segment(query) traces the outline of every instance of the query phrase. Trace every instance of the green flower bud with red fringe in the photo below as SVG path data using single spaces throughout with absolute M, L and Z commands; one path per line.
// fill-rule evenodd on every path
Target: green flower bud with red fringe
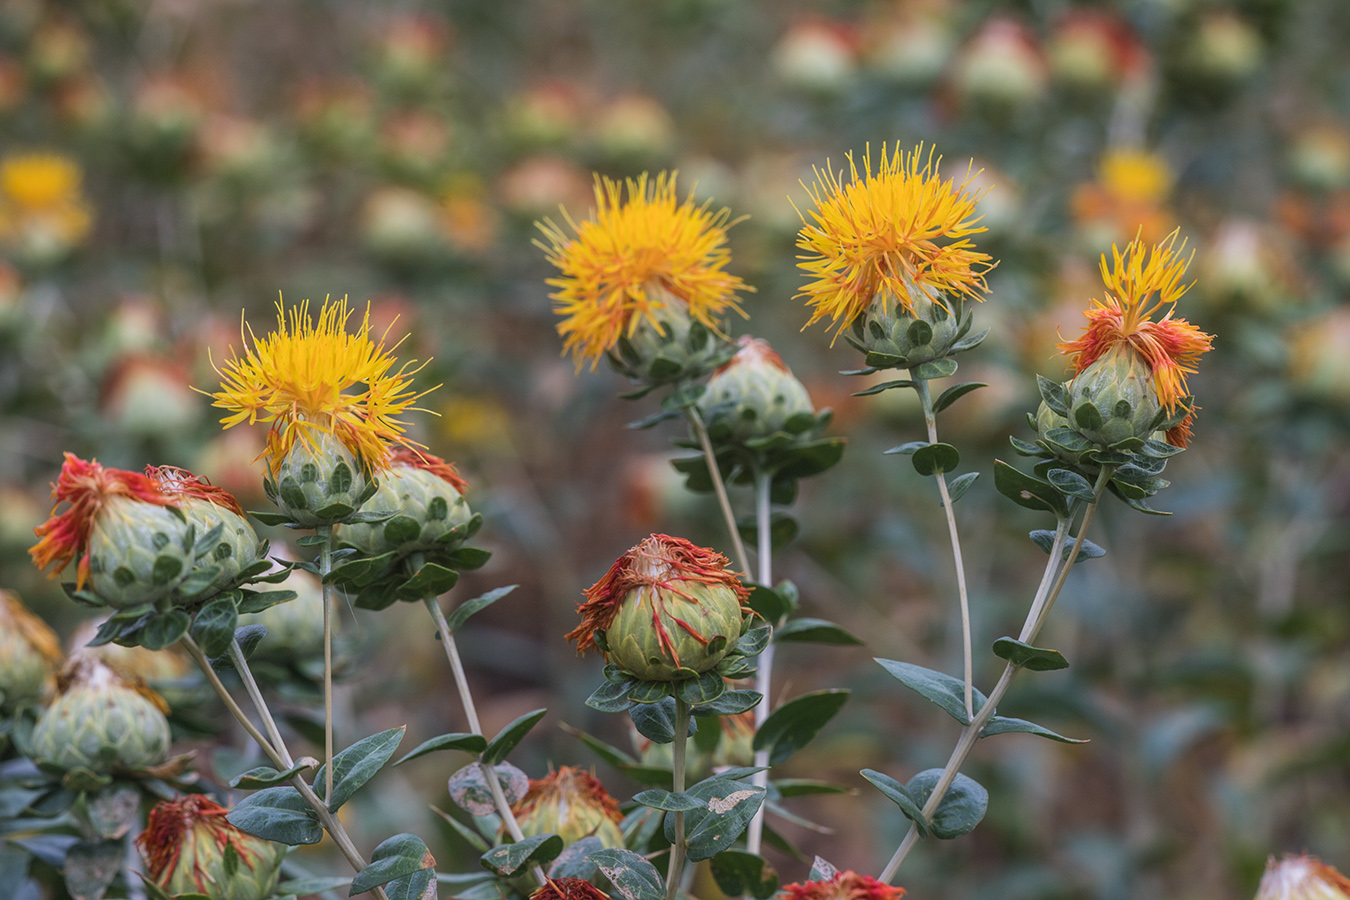
M 850 870 L 844 870 L 827 879 L 785 885 L 782 890 L 786 900 L 899 900 L 905 893 L 905 889 L 889 885 L 869 876 L 862 875 Z
M 739 640 L 748 592 L 737 576 L 727 569 L 728 559 L 715 551 L 695 546 L 687 540 L 654 534 L 621 556 L 601 579 L 585 593 L 586 599 L 577 609 L 584 621 L 566 637 L 582 652 L 600 647 L 608 660 L 636 678 L 649 681 L 676 681 L 692 678 L 713 668 Z
M 529 900 L 611 900 L 608 895 L 585 880 L 576 878 L 558 878 L 548 880 L 530 895 Z
M 0 589 L 0 709 L 11 711 L 22 705 L 36 703 L 42 699 L 52 681 L 52 677 L 62 658 L 58 637 L 46 623 L 28 610 L 16 595 Z
M 204 796 L 190 795 L 177 800 L 161 802 L 151 811 L 146 829 L 135 841 L 144 859 L 150 880 L 171 895 L 198 893 L 214 900 L 263 900 L 273 894 L 286 847 L 248 834 L 234 827 L 226 819 L 228 811 Z
M 57 678 L 58 697 L 39 717 L 32 736 L 32 756 L 38 763 L 60 770 L 83 768 L 102 774 L 149 768 L 166 761 L 171 739 L 165 702 L 141 681 L 123 676 L 89 654 L 79 654 L 70 660 Z
M 401 555 L 421 551 L 454 549 L 467 536 L 465 527 L 473 516 L 464 496 L 468 487 L 453 465 L 436 456 L 404 447 L 395 447 L 392 452 L 390 468 L 381 474 L 378 489 L 366 504 L 368 510 L 398 512 L 391 520 L 372 523 L 356 523 L 339 526 L 337 540 L 372 557 L 392 552 Z
M 158 483 L 164 493 L 174 498 L 177 508 L 194 528 L 197 541 L 193 553 L 199 565 L 220 567 L 220 571 L 213 583 L 213 592 L 233 586 L 241 572 L 255 563 L 263 556 L 264 548 L 238 501 L 225 489 L 211 485 L 209 480 L 182 468 L 167 466 L 161 467 L 147 466 L 145 474 Z M 221 529 L 218 537 L 209 547 L 201 543 L 218 525 Z
M 594 775 L 578 768 L 563 767 L 540 779 L 531 779 L 528 791 L 512 808 L 526 838 L 541 834 L 559 834 L 567 846 L 591 834 L 598 837 L 605 848 L 622 848 L 624 843 L 620 825 L 624 817 L 617 802 Z
M 807 390 L 765 340 L 746 335 L 737 340 L 737 354 L 714 372 L 698 402 L 699 411 L 710 431 L 724 423 L 727 441 L 767 436 L 785 429 L 787 421 L 800 414 L 813 415 L 814 410 Z

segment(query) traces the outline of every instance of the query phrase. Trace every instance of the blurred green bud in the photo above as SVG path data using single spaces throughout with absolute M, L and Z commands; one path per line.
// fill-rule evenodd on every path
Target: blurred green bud
M 622 848 L 624 844 L 620 827 L 623 817 L 617 802 L 594 775 L 577 768 L 563 767 L 540 779 L 531 779 L 528 791 L 512 808 L 525 837 L 554 833 L 560 835 L 566 846 L 592 834 L 600 839 L 605 848 Z
M 149 768 L 165 761 L 171 740 L 164 701 L 141 682 L 124 677 L 90 654 L 75 655 L 58 676 L 58 698 L 40 715 L 31 738 L 34 761 L 63 771 L 81 767 L 106 775 L 120 770 Z
M 27 609 L 15 594 L 0 589 L 0 710 L 12 711 L 19 706 L 39 702 L 46 692 L 62 656 L 57 636 L 45 622 Z

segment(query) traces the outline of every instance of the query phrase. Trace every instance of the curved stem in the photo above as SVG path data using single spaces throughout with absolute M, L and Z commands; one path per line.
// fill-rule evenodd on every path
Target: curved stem
M 484 736 L 453 634 L 436 597 L 424 597 L 424 603 L 436 625 L 440 639 L 449 662 L 471 732 L 476 735 Z M 496 810 L 506 829 L 514 841 L 518 842 L 524 839 L 524 835 L 492 767 L 479 761 L 480 772 L 491 793 Z M 532 872 L 539 885 L 545 884 L 547 880 L 541 866 L 532 866 Z
M 288 768 L 295 763 L 288 750 L 267 704 L 261 694 L 260 688 L 252 675 L 246 659 L 237 640 L 232 640 L 228 650 L 231 661 L 240 676 L 246 691 L 261 719 L 271 744 L 280 760 L 280 768 Z
M 1113 467 L 1103 467 L 1094 486 L 1094 498 L 1086 507 L 1073 545 L 1067 557 L 1061 563 L 1060 558 L 1069 522 L 1067 517 L 1061 518 L 1047 566 L 1022 632 L 1024 642 L 1033 642 L 1067 579 L 1068 573 L 1077 559 L 1089 526 L 1113 471 Z M 995 714 L 997 705 L 1002 699 L 1019 667 L 1009 663 L 1005 667 L 996 685 L 970 723 L 963 727 L 955 747 L 939 779 L 922 810 L 925 819 L 931 819 L 984 728 Z M 912 824 L 905 837 L 879 877 L 882 882 L 889 883 L 908 854 L 918 840 L 917 828 Z
M 326 796 L 331 798 L 333 790 L 333 734 L 332 639 L 333 631 L 331 586 L 328 581 L 332 566 L 332 525 L 323 525 L 316 528 L 316 532 L 322 539 L 320 555 L 320 573 L 322 588 L 324 642 L 324 682 L 323 686 L 325 721 L 325 741 L 324 756 L 326 779 Z
M 751 572 L 747 551 L 738 529 L 736 521 L 706 428 L 696 410 L 692 407 L 685 409 L 685 416 L 698 438 L 725 523 L 742 572 Z
M 972 631 L 968 596 L 961 547 L 951 499 L 944 472 L 937 472 L 936 479 L 947 523 L 955 568 L 962 626 L 963 647 L 964 697 L 967 719 L 974 716 L 973 698 L 973 660 Z M 936 417 L 927 380 L 918 376 L 916 369 L 909 369 L 914 387 L 920 400 L 930 443 L 937 443 Z
M 755 471 L 758 583 L 768 586 L 772 584 L 771 497 L 772 475 L 766 472 Z M 755 708 L 754 715 L 756 731 L 762 726 L 769 713 L 775 645 L 771 639 L 758 658 L 755 688 L 763 697 Z M 747 829 L 747 852 L 759 854 L 762 844 L 765 810 L 762 804 L 752 818 Z M 755 752 L 753 766 L 766 768 L 769 764 L 768 749 Z M 768 787 L 768 768 L 753 775 L 752 784 L 761 787 Z M 770 622 L 771 626 L 777 627 L 780 622 Z
M 190 634 L 185 634 L 181 641 L 231 714 L 271 760 L 278 769 L 284 769 L 289 767 L 279 752 L 259 730 L 238 705 L 228 691 L 200 648 Z
M 687 738 L 691 715 L 691 705 L 677 695 L 675 701 L 674 737 L 672 745 L 673 792 L 678 794 L 685 791 Z M 675 837 L 672 848 L 667 879 L 667 889 L 666 900 L 675 900 L 680 884 L 688 849 L 687 837 L 685 831 L 685 815 L 683 811 L 672 812 Z

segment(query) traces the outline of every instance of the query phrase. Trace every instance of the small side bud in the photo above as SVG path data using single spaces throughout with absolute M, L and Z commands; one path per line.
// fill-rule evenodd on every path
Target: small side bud
M 0 589 L 0 710 L 12 711 L 21 706 L 37 704 L 49 690 L 54 672 L 62 657 L 58 637 L 47 624 L 27 609 L 15 594 Z

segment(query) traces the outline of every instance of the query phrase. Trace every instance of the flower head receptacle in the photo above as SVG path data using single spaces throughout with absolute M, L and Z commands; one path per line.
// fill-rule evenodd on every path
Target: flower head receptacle
M 0 588 L 0 710 L 12 711 L 21 706 L 34 704 L 41 700 L 50 687 L 53 675 L 62 658 L 61 648 L 55 632 L 41 619 L 28 610 L 15 594 Z
M 815 423 L 814 409 L 808 392 L 766 340 L 746 335 L 737 340 L 737 354 L 714 372 L 698 402 L 699 412 L 710 431 L 727 440 L 742 440 L 770 435 L 787 429 L 789 422 L 802 423 L 802 430 Z
M 548 244 L 537 242 L 560 274 L 547 283 L 558 290 L 550 296 L 561 318 L 557 328 L 579 369 L 608 355 L 620 371 L 638 380 L 654 384 L 703 375 L 730 355 L 721 337 L 723 315 L 728 311 L 741 312 L 736 292 L 750 290 L 740 278 L 725 271 L 731 257 L 726 246 L 730 217 L 729 210 L 712 211 L 710 203 L 695 205 L 692 195 L 680 202 L 675 191 L 675 173 L 659 173 L 654 179 L 645 174 L 623 184 L 598 176 L 595 188 L 596 208 L 591 218 L 580 223 L 565 217 L 570 233 L 548 219 L 538 224 Z
M 577 608 L 584 621 L 566 637 L 582 652 L 599 646 L 609 660 L 634 677 L 648 681 L 680 681 L 712 669 L 739 640 L 748 590 L 728 568 L 726 556 L 681 539 L 657 534 L 645 539 L 618 559 L 602 579 L 585 592 L 586 600 Z
M 381 522 L 340 525 L 336 534 L 339 541 L 373 557 L 391 553 L 401 556 L 410 553 L 452 549 L 462 543 L 464 529 L 473 515 L 464 497 L 469 487 L 452 464 L 431 454 L 400 447 L 393 451 L 388 470 L 381 475 L 378 489 L 365 506 L 372 511 L 395 511 L 398 515 Z
M 149 880 L 171 895 L 191 893 L 204 895 L 211 900 L 262 900 L 272 895 L 285 853 L 285 846 L 244 833 L 228 822 L 226 809 L 201 795 L 188 795 L 176 800 L 160 802 L 151 810 L 146 829 L 135 840 L 145 862 Z
M 935 299 L 925 290 L 916 286 L 911 291 L 908 310 L 882 290 L 842 334 L 849 344 L 866 355 L 867 364 L 875 368 L 912 368 L 978 346 L 988 334 L 988 329 L 972 335 L 973 311 L 963 298 Z
M 832 878 L 786 885 L 781 889 L 786 900 L 899 900 L 905 893 L 905 889 L 892 886 L 869 876 L 859 874 L 850 870 L 838 871 Z
M 60 573 L 73 560 L 77 561 L 76 590 L 84 591 L 85 585 L 100 602 L 113 607 L 126 608 L 167 598 L 190 573 L 195 530 L 178 508 L 175 496 L 162 490 L 159 483 L 144 474 L 102 467 L 97 461 L 86 461 L 68 453 L 51 495 L 58 505 L 69 502 L 70 506 L 34 530 L 40 541 L 28 551 L 40 569 L 55 564 L 53 576 Z
M 1314 856 L 1287 854 L 1277 862 L 1273 856 L 1268 859 L 1264 874 L 1259 884 L 1255 900 L 1350 900 L 1350 879 Z
M 563 767 L 540 779 L 531 779 L 528 791 L 512 808 L 525 836 L 555 833 L 569 846 L 582 838 L 593 835 L 599 838 L 605 848 L 622 848 L 625 844 L 619 827 L 624 817 L 617 802 L 594 775 L 578 768 Z
M 864 153 L 862 173 L 850 153 L 848 183 L 831 170 L 817 171 L 817 182 L 811 193 L 816 206 L 798 235 L 798 247 L 804 252 L 800 266 L 811 279 L 801 292 L 813 312 L 807 326 L 826 318 L 839 335 L 876 305 L 874 316 L 919 317 L 930 315 L 926 303 L 940 303 L 952 314 L 956 299 L 978 300 L 987 289 L 984 274 L 993 266 L 989 256 L 976 250 L 970 236 L 983 232 L 975 209 L 980 195 L 970 189 L 971 173 L 960 183 L 939 180 L 937 159 L 920 146 L 909 154 L 897 149 L 889 156 L 883 145 L 880 165 L 874 175 L 870 153 Z
M 57 698 L 39 717 L 32 736 L 33 759 L 43 765 L 60 770 L 83 768 L 101 774 L 148 768 L 165 762 L 170 744 L 170 732 L 165 702 L 138 679 L 126 678 L 90 654 L 78 654 L 70 659 L 57 677 Z

